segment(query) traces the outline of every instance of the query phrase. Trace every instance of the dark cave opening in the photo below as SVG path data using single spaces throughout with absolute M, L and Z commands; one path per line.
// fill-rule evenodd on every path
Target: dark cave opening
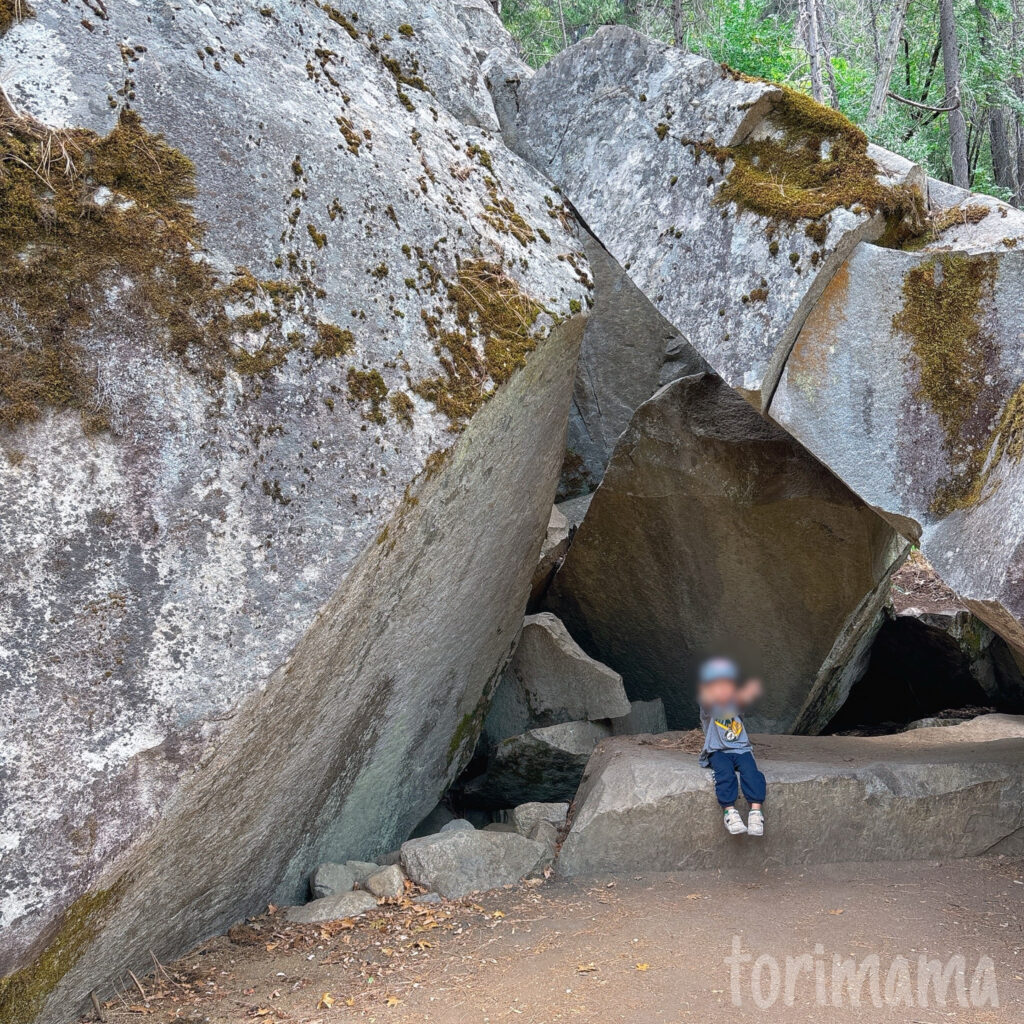
M 935 716 L 953 721 L 1000 709 L 979 682 L 979 675 L 992 671 L 990 659 L 982 654 L 973 660 L 962 644 L 947 631 L 930 624 L 926 619 L 909 616 L 896 616 L 885 620 L 873 645 L 867 669 L 825 731 L 831 733 L 850 732 L 894 732 L 917 720 Z

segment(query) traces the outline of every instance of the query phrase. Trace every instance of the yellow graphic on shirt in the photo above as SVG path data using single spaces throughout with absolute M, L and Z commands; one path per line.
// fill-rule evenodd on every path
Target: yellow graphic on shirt
M 725 739 L 730 742 L 737 740 L 743 732 L 743 724 L 738 718 L 734 717 L 723 722 L 717 719 L 714 720 L 716 725 L 720 727 L 725 733 Z

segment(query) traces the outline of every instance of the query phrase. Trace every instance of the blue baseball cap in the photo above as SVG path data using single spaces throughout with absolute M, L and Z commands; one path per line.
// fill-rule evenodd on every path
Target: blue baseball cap
M 698 677 L 699 682 L 703 684 L 720 679 L 728 679 L 738 683 L 740 676 L 739 668 L 736 663 L 726 658 L 712 658 L 703 662 L 699 668 Z

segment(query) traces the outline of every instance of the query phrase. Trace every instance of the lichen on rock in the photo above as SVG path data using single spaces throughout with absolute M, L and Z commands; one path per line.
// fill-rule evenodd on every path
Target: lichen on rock
M 433 403 L 451 420 L 451 430 L 460 430 L 467 420 L 514 371 L 525 364 L 526 355 L 536 347 L 538 335 L 533 326 L 543 309 L 539 303 L 525 294 L 500 266 L 492 262 L 480 259 L 463 262 L 456 278 L 447 284 L 446 292 L 450 307 L 446 312 L 456 325 L 447 327 L 444 313 L 424 316 L 435 339 L 443 374 L 417 381 L 413 390 Z

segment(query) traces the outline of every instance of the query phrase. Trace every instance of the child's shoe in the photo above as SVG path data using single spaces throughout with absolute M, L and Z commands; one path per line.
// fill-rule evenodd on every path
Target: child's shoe
M 746 830 L 749 835 L 759 837 L 764 835 L 764 819 L 763 812 L 759 809 L 753 809 L 749 812 Z
M 747 832 L 747 827 L 744 823 L 738 811 L 734 808 L 729 808 L 725 811 L 724 818 L 724 824 L 726 829 L 730 835 L 737 835 Z

